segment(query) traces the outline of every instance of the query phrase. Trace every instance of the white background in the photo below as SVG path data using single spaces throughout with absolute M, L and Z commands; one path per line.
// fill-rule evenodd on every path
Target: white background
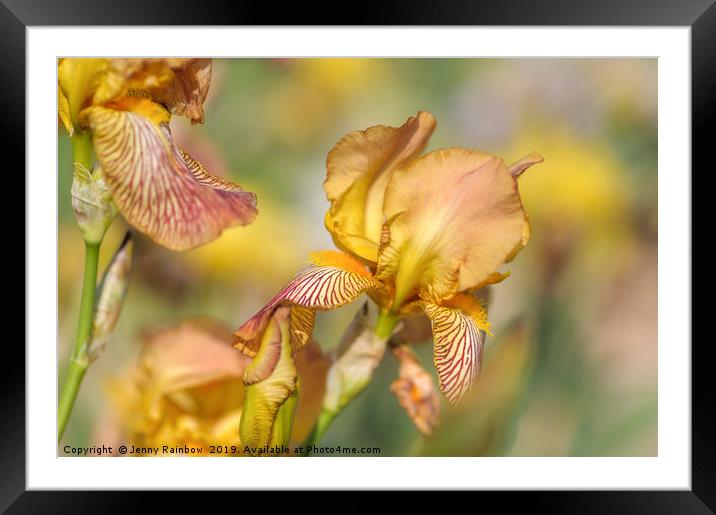
M 412 488 L 460 488 L 579 489 L 690 488 L 690 338 L 690 98 L 690 28 L 333 28 L 35 28 L 27 28 L 27 218 L 28 222 L 27 331 L 27 488 L 168 488 Z M 532 56 L 557 57 L 658 57 L 659 274 L 658 308 L 669 317 L 658 317 L 658 458 L 342 458 L 334 457 L 250 459 L 194 458 L 96 458 L 57 457 L 56 428 L 57 342 L 57 164 L 56 57 L 61 56 L 155 56 L 270 57 L 317 56 L 511 57 Z

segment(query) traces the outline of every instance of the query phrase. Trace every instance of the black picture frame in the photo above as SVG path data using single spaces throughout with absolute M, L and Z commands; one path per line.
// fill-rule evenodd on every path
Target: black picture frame
M 666 0 L 563 0 L 439 1 L 363 3 L 344 10 L 298 3 L 277 7 L 265 2 L 217 2 L 113 0 L 0 0 L 0 106 L 0 133 L 4 151 L 6 193 L 0 206 L 5 251 L 0 253 L 0 267 L 16 272 L 4 274 L 5 306 L 3 310 L 5 330 L 16 328 L 18 333 L 3 341 L 0 380 L 0 509 L 12 513 L 123 513 L 141 511 L 150 493 L 107 492 L 25 491 L 26 444 L 25 435 L 25 350 L 23 346 L 25 311 L 25 279 L 18 271 L 32 272 L 25 267 L 25 195 L 30 195 L 13 170 L 25 170 L 25 30 L 28 26 L 49 25 L 243 25 L 324 24 L 339 25 L 523 25 L 691 26 L 692 120 L 692 170 L 714 168 L 708 154 L 716 139 L 716 8 L 713 0 L 670 1 Z M 526 504 L 533 513 L 712 513 L 716 511 L 716 390 L 712 376 L 713 361 L 707 358 L 712 339 L 689 337 L 694 333 L 684 327 L 684 340 L 669 344 L 692 346 L 692 491 L 480 492 L 482 506 L 487 499 L 508 510 Z M 714 281 L 709 265 L 716 261 L 708 233 L 697 236 L 707 223 L 708 187 L 692 189 L 692 231 L 694 244 L 701 243 L 701 252 L 693 252 L 692 275 L 699 280 L 693 284 L 706 292 Z M 162 507 L 169 511 L 169 504 L 205 510 L 210 506 L 195 497 L 173 491 Z M 373 509 L 374 504 L 366 495 L 354 492 L 340 496 L 340 506 L 359 511 Z M 692 319 L 706 316 L 711 302 L 697 302 L 692 300 Z M 237 494 L 212 492 L 211 507 L 219 500 Z M 242 494 L 242 504 L 267 494 Z M 412 503 L 423 503 L 424 494 L 413 493 Z M 682 271 L 685 281 L 691 281 L 687 271 Z M 19 158 L 10 166 L 8 157 Z

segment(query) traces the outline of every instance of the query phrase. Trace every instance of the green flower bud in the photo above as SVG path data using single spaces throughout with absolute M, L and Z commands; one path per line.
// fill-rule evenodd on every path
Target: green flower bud
M 72 204 L 76 219 L 86 241 L 90 243 L 100 243 L 107 229 L 117 214 L 117 210 L 99 167 L 92 173 L 81 163 L 75 161 L 74 166 L 73 181 L 71 190 Z
M 113 332 L 119 317 L 128 286 L 132 260 L 133 245 L 130 233 L 127 233 L 124 240 L 115 254 L 105 273 L 99 288 L 99 293 L 94 316 L 92 334 L 88 350 L 90 362 L 95 360 L 105 348 Z

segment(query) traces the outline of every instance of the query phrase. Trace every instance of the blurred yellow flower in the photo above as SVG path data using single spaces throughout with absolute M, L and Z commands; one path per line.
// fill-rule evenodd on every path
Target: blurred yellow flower
M 201 278 L 228 281 L 232 281 L 240 277 L 245 277 L 246 271 L 251 271 L 251 277 L 263 278 L 284 277 L 295 271 L 295 263 L 303 258 L 304 254 L 298 246 L 285 244 L 301 232 L 302 220 L 292 216 L 285 206 L 271 201 L 270 195 L 262 195 L 262 215 L 242 231 L 227 231 L 214 241 L 185 253 L 180 256 Z M 260 193 L 261 189 L 254 189 Z
M 312 141 L 328 127 L 336 121 L 341 106 L 350 102 L 355 102 L 356 96 L 365 92 L 366 84 L 372 84 L 382 80 L 385 70 L 385 63 L 379 59 L 334 59 L 326 58 L 312 59 L 290 60 L 291 80 L 282 81 L 265 96 L 262 112 L 266 113 L 268 124 L 282 143 L 297 147 L 305 145 Z M 297 120 L 300 120 L 300 130 L 297 130 Z
M 631 242 L 630 202 L 626 171 L 623 165 L 612 153 L 609 148 L 598 140 L 588 140 L 566 130 L 549 130 L 542 128 L 538 131 L 528 130 L 505 153 L 513 156 L 525 142 L 533 143 L 550 155 L 549 163 L 540 171 L 540 177 L 527 176 L 520 181 L 520 189 L 534 226 L 540 227 L 537 245 L 553 245 L 558 241 L 570 241 L 580 243 L 573 246 L 587 262 L 598 263 L 618 258 L 619 253 L 628 249 Z

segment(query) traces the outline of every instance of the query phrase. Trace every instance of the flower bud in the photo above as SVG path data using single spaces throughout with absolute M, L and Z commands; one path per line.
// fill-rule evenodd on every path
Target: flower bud
M 239 429 L 241 442 L 250 454 L 258 454 L 271 453 L 268 447 L 286 446 L 289 442 L 298 395 L 298 372 L 294 362 L 289 333 L 289 308 L 279 308 L 273 314 L 263 334 L 257 354 L 244 373 L 245 398 Z
M 119 317 L 129 282 L 129 276 L 131 268 L 133 243 L 129 232 L 123 241 L 108 267 L 101 284 L 93 322 L 92 336 L 89 346 L 89 353 L 90 361 L 94 361 L 99 356 L 106 346 L 113 332 Z
M 329 370 L 327 377 L 326 388 L 322 411 L 337 414 L 362 391 L 371 381 L 374 371 L 382 359 L 387 345 L 387 339 L 377 335 L 375 331 L 377 316 L 377 307 L 372 303 L 366 303 L 362 309 L 358 312 L 344 335 L 338 351 L 338 357 Z
M 74 162 L 73 184 L 71 188 L 72 204 L 76 219 L 87 243 L 100 243 L 107 229 L 117 214 L 117 210 L 99 167 L 98 166 L 92 174 L 82 163 Z

